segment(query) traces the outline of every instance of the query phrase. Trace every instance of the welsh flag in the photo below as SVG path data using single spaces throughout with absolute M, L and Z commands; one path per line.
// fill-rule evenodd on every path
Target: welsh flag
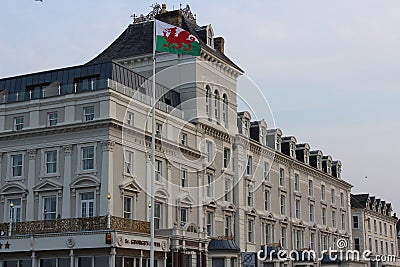
M 187 31 L 181 28 L 165 23 L 161 21 L 155 20 L 156 26 L 156 51 L 163 52 L 167 52 L 177 54 L 187 54 L 195 56 L 199 56 L 201 51 L 199 40 L 194 36 Z

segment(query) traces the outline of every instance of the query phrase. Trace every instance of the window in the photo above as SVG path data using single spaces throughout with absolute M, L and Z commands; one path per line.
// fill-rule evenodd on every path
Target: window
M 379 251 L 378 240 L 375 240 L 375 252 L 378 253 L 379 253 Z
M 57 197 L 55 196 L 45 196 L 47 197 L 43 197 L 43 220 L 54 220 L 56 219 L 57 205 Z
M 313 250 L 315 250 L 315 234 L 313 231 L 310 235 L 310 248 Z
M 232 230 L 231 229 L 232 217 L 228 215 L 226 215 L 225 218 L 225 230 L 224 228 L 225 233 L 225 237 L 229 237 L 233 236 Z
M 53 126 L 57 125 L 58 121 L 58 113 L 56 112 L 51 112 L 49 113 L 48 114 L 48 124 L 49 126 Z
M 282 168 L 280 168 L 279 184 L 280 186 L 284 186 L 285 184 L 285 170 Z
M 286 248 L 286 228 L 281 228 L 281 246 L 284 248 Z
M 222 117 L 224 125 L 227 126 L 228 120 L 228 100 L 226 95 L 224 93 L 223 98 L 223 110 Z
M 207 174 L 207 186 L 206 184 L 207 197 L 213 197 L 213 175 L 211 174 Z
M 160 123 L 156 123 L 155 128 L 155 135 L 160 137 L 162 134 L 162 124 Z
M 346 230 L 346 218 L 345 214 L 341 214 L 341 228 L 342 230 Z
M 300 210 L 300 205 L 301 203 L 299 199 L 296 199 L 295 202 L 295 215 L 297 219 L 300 219 L 300 213 L 301 215 Z
M 358 227 L 359 229 L 359 223 L 358 216 L 353 216 L 353 228 L 357 229 Z
M 253 194 L 254 194 L 253 190 L 254 190 L 252 185 L 248 185 L 248 189 L 247 200 L 248 200 L 247 202 L 248 206 L 251 206 L 249 207 L 253 206 Z
M 181 144 L 185 146 L 187 146 L 187 143 L 188 137 L 186 133 L 182 133 L 181 136 Z
M 250 219 L 248 219 L 248 242 L 250 243 L 254 243 L 254 220 Z
M 134 198 L 125 196 L 124 199 L 123 216 L 124 218 L 131 219 L 133 218 L 133 199 Z
M 248 121 L 246 120 L 244 120 L 243 123 L 243 135 L 248 136 L 249 132 L 249 130 L 250 126 Z
M 303 249 L 304 245 L 303 247 L 303 239 L 304 235 L 303 231 L 299 230 L 294 230 L 295 238 L 296 249 Z
M 295 178 L 294 185 L 295 191 L 300 191 L 300 185 L 299 174 L 295 174 Z
M 209 118 L 211 114 L 210 109 L 211 111 L 211 91 L 209 86 L 206 86 L 206 114 L 207 114 Z
M 224 148 L 224 158 L 223 160 L 224 168 L 228 168 L 230 160 L 230 149 L 228 148 Z
M 276 136 L 276 140 L 275 147 L 277 151 L 280 151 L 281 150 L 281 146 L 280 145 L 281 141 L 279 136 Z
M 186 169 L 182 169 L 181 183 L 181 187 L 186 188 L 188 187 L 188 170 Z
M 322 237 L 322 249 L 327 250 L 328 248 L 328 236 L 324 235 Z
M 161 160 L 155 160 L 155 167 L 156 175 L 155 180 L 159 182 L 162 180 L 162 165 L 163 165 Z
M 268 162 L 264 162 L 264 177 L 265 181 L 269 181 L 270 180 L 270 176 L 269 171 L 270 173 L 270 167 Z
M 83 147 L 82 150 L 82 169 L 85 170 L 93 170 L 94 168 L 94 147 L 92 146 L 90 147 Z
M 377 222 L 375 218 L 374 221 L 374 232 L 377 233 Z
M 373 250 L 372 245 L 373 247 L 372 243 L 372 239 L 373 238 L 369 237 L 369 250 L 372 251 Z
M 264 234 L 264 243 L 265 245 L 273 243 L 272 242 L 272 228 L 271 224 L 267 223 L 263 223 L 263 229 L 262 227 Z
M 315 220 L 315 208 L 313 204 L 310 204 L 309 208 L 309 212 L 310 222 L 314 222 Z
M 266 211 L 270 211 L 270 205 L 271 201 L 270 197 L 270 193 L 269 191 L 265 191 L 265 198 L 264 207 Z
M 94 215 L 94 193 L 92 192 L 87 192 L 85 193 L 81 193 L 81 217 L 93 217 Z
M 84 107 L 84 121 L 92 121 L 94 118 L 94 107 L 92 106 L 88 107 Z
M 260 127 L 260 142 L 262 145 L 266 145 L 266 131 L 264 127 Z
M 390 237 L 393 237 L 393 229 L 391 224 L 389 230 Z
M 317 169 L 320 170 L 321 170 L 321 160 L 320 156 L 317 156 Z
M 384 254 L 384 248 L 383 241 L 380 241 L 381 249 L 381 253 Z
M 247 160 L 247 166 L 246 171 L 247 175 L 252 175 L 252 156 L 248 155 Z
M 294 143 L 290 143 L 290 154 L 291 158 L 296 158 L 295 149 L 295 144 Z
M 219 92 L 217 91 L 215 91 L 215 104 L 214 102 L 215 116 L 216 120 L 219 121 L 220 119 L 220 99 Z
M 309 152 L 306 148 L 304 151 L 304 160 L 305 164 L 309 164 Z
M 383 222 L 379 221 L 379 233 L 382 234 L 382 223 Z
M 391 255 L 394 255 L 395 251 L 394 253 L 394 245 L 395 244 L 391 243 Z
M 332 217 L 332 227 L 336 228 L 336 212 L 334 211 L 333 210 L 331 215 Z
M 331 203 L 334 204 L 335 204 L 335 189 L 331 189 Z
M 327 224 L 326 215 L 326 209 L 324 206 L 322 209 L 322 224 L 325 225 Z
M 360 239 L 358 238 L 354 238 L 354 248 L 356 251 L 360 251 Z
M 280 213 L 283 215 L 285 215 L 286 211 L 286 199 L 284 195 L 281 195 L 280 198 Z
M 367 221 L 367 227 L 370 232 L 371 230 L 371 219 L 369 218 L 365 221 Z
M 388 224 L 384 223 L 384 233 L 386 237 L 387 235 L 387 225 Z
M 225 193 L 224 200 L 230 202 L 232 201 L 232 183 L 230 179 L 225 179 Z
M 342 191 L 340 194 L 340 203 L 341 207 L 344 207 L 345 204 L 343 203 L 345 203 L 344 194 Z
M 206 141 L 206 148 L 207 158 L 207 162 L 211 163 L 213 160 L 213 146 L 212 142 L 208 141 Z
M 22 117 L 18 117 L 14 118 L 14 129 L 15 131 L 19 131 L 23 129 L 24 127 L 24 117 L 20 116 Z
M 127 151 L 126 149 L 125 154 L 124 160 L 125 162 L 125 173 L 129 174 L 133 174 L 133 170 L 134 154 L 132 151 Z
M 20 177 L 22 176 L 23 164 L 23 156 L 22 154 L 18 154 L 16 155 L 12 155 L 11 157 L 12 173 L 12 177 Z
M 212 235 L 213 237 L 213 228 L 214 214 L 211 212 L 207 212 L 206 215 L 206 225 L 207 235 L 211 237 Z
M 181 216 L 181 224 L 185 224 L 184 225 L 188 223 L 189 216 L 189 212 L 188 208 L 181 208 L 180 212 Z
M 314 194 L 313 185 L 313 181 L 311 180 L 310 179 L 308 184 L 309 186 L 308 190 L 309 192 L 309 196 L 313 196 Z
M 21 222 L 22 208 L 21 199 L 9 199 L 8 203 L 9 211 L 9 219 L 13 222 Z M 13 207 L 11 209 L 11 205 L 12 203 Z
M 162 204 L 158 202 L 155 202 L 154 213 L 154 228 L 157 229 L 161 229 L 162 225 Z
M 134 124 L 134 114 L 130 112 L 127 112 L 126 117 L 126 124 L 130 126 L 133 126 Z
M 46 166 L 46 173 L 49 174 L 53 174 L 57 172 L 57 154 L 58 154 L 56 150 L 52 151 L 49 151 L 45 152 Z

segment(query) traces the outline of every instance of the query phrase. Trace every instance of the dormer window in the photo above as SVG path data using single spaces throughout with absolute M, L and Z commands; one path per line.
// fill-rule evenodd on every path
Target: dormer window
M 321 170 L 321 157 L 319 156 L 317 156 L 317 169 L 320 170 Z
M 331 167 L 332 169 L 331 162 L 330 161 L 327 161 L 327 174 L 331 175 Z
M 295 158 L 296 157 L 295 152 L 295 145 L 296 144 L 292 143 L 290 145 L 290 157 Z
M 210 24 L 209 26 L 208 24 L 207 29 L 207 45 L 211 46 L 209 47 L 214 47 L 214 35 L 213 30 Z
M 341 168 L 339 165 L 337 168 L 337 178 L 341 178 Z
M 266 145 L 266 132 L 264 128 L 262 126 L 260 129 L 260 142 L 262 145 Z
M 276 141 L 275 148 L 277 151 L 281 151 L 281 138 L 278 136 L 276 136 Z
M 309 152 L 306 148 L 306 150 L 304 150 L 304 160 L 305 164 L 309 164 Z
M 250 124 L 246 119 L 243 124 L 243 134 L 246 136 L 250 135 L 249 134 Z

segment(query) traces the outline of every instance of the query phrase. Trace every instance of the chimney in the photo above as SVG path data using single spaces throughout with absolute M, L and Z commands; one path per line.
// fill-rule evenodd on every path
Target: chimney
M 162 8 L 161 12 L 162 14 L 167 12 L 166 8 L 166 4 L 164 4 L 166 3 L 162 4 Z
M 223 37 L 215 37 L 214 40 L 214 48 L 218 50 L 223 53 L 224 53 L 224 44 L 225 42 Z

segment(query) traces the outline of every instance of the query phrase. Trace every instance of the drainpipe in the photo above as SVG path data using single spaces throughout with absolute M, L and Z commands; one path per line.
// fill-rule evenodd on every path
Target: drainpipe
M 290 238 L 291 248 L 288 250 L 292 250 L 294 248 L 293 239 L 292 218 L 293 220 L 292 213 L 292 193 L 293 195 L 292 188 L 292 182 L 291 178 L 292 176 L 292 172 L 293 164 L 295 160 L 293 157 L 292 160 L 290 164 L 289 165 L 289 190 L 288 188 L 289 196 L 289 222 Z M 293 261 L 290 261 L 290 266 L 294 267 L 292 266 L 294 265 Z

